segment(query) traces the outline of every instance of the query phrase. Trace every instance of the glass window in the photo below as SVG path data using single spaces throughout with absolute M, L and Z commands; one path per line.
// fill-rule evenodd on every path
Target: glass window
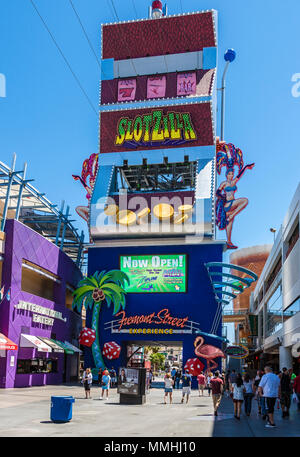
M 18 360 L 17 363 L 17 374 L 23 374 L 46 373 L 57 373 L 57 359 L 28 359 L 24 360 Z
M 285 321 L 296 314 L 296 313 L 300 312 L 300 297 L 298 297 L 298 299 L 286 309 L 284 310 L 283 315 L 283 320 Z
M 270 287 L 278 274 L 280 272 L 282 265 L 282 260 L 281 255 L 273 270 L 268 278 L 266 282 L 265 292 L 267 292 Z
M 267 304 L 266 329 L 266 336 L 270 336 L 282 328 L 283 322 L 283 317 L 282 288 L 280 284 L 277 288 L 269 300 Z
M 287 259 L 289 255 L 299 238 L 299 223 L 298 223 L 293 232 L 288 242 L 288 247 L 286 255 L 286 259 Z

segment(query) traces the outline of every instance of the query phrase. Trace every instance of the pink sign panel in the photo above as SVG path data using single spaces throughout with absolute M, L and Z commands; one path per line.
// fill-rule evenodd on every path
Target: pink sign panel
M 177 96 L 185 95 L 185 96 L 189 95 L 193 95 L 196 94 L 196 72 L 191 72 L 193 73 L 182 73 L 177 75 Z
M 152 77 L 149 77 L 147 81 L 147 97 L 148 99 L 165 97 L 166 89 L 166 76 L 156 76 Z
M 136 91 L 136 79 L 129 79 L 125 80 L 120 80 L 118 83 L 118 100 L 119 102 L 126 101 L 131 101 L 135 99 Z

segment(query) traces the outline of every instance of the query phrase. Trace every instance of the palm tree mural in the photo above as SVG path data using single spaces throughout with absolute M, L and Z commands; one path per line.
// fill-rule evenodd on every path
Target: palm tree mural
M 103 271 L 99 273 L 98 271 L 91 276 L 83 279 L 78 283 L 78 287 L 73 294 L 74 298 L 72 308 L 78 310 L 81 314 L 82 306 L 83 306 L 87 309 L 93 309 L 92 320 L 92 328 L 96 333 L 96 339 L 92 346 L 93 357 L 96 368 L 105 368 L 105 363 L 103 359 L 100 345 L 98 325 L 101 307 L 101 303 L 105 300 L 108 307 L 113 306 L 113 316 L 122 308 L 124 310 L 126 305 L 125 298 L 126 291 L 124 289 L 126 282 L 129 284 L 129 278 L 125 273 L 119 270 L 112 270 L 107 272 Z

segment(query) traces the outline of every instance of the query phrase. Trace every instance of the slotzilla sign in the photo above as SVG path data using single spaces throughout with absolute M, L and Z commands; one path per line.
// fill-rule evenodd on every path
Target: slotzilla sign
M 62 313 L 45 307 L 27 302 L 23 301 L 19 301 L 19 303 L 15 305 L 15 308 L 21 310 L 25 310 L 29 311 L 33 313 L 32 318 L 32 322 L 40 323 L 49 326 L 53 326 L 54 322 L 54 319 L 58 319 L 64 322 L 66 322 L 67 319 L 62 316 Z
M 182 148 L 214 145 L 214 133 L 212 117 L 212 111 L 210 102 L 194 103 L 153 108 L 142 108 L 126 110 L 106 111 L 102 112 L 100 116 L 100 153 L 118 153 L 133 150 L 145 151 L 152 150 L 172 148 Z
M 160 145 L 166 144 L 170 145 L 197 140 L 197 135 L 192 122 L 190 113 L 185 113 L 171 112 L 166 115 L 164 115 L 162 110 L 156 110 L 149 114 L 139 115 L 134 118 L 123 117 L 119 120 L 115 142 L 115 146 L 125 146 L 133 148 L 137 146 L 146 146 L 153 143 Z

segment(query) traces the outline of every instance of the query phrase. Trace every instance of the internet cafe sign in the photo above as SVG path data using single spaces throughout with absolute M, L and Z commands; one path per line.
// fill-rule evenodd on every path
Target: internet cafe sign
M 53 326 L 55 318 L 56 319 L 66 322 L 67 319 L 62 316 L 62 313 L 45 307 L 27 302 L 23 301 L 19 301 L 19 303 L 15 305 L 16 309 L 29 311 L 33 313 L 32 316 L 32 322 L 40 323 L 49 326 Z

